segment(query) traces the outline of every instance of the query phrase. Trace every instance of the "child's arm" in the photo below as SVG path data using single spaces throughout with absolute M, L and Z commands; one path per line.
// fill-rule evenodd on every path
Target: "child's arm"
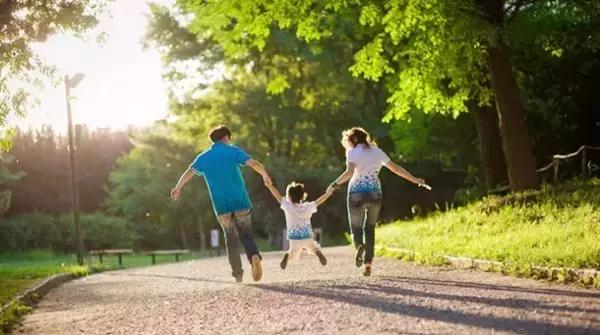
M 181 190 L 183 187 L 194 175 L 195 174 L 192 168 L 188 168 L 182 175 L 179 180 L 177 184 L 171 191 L 171 197 L 173 200 L 177 200 L 180 196 Z
M 326 193 L 321 196 L 315 201 L 317 206 L 319 206 L 329 199 L 334 192 L 335 191 L 333 188 L 329 187 L 326 192 Z
M 279 204 L 281 201 L 282 197 L 280 193 L 275 186 L 271 183 L 265 183 L 265 185 L 269 190 L 273 196 L 277 201 Z

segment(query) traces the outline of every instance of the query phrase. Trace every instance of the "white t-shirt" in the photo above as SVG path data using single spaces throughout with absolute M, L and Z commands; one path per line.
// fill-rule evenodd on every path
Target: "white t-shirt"
M 381 193 L 381 183 L 378 176 L 382 166 L 390 161 L 390 159 L 387 154 L 377 147 L 369 147 L 363 144 L 359 144 L 354 148 L 350 149 L 347 153 L 347 164 L 352 163 L 356 166 L 354 173 L 349 183 L 348 193 L 376 192 Z
M 286 196 L 281 199 L 281 208 L 284 212 L 286 220 L 287 231 L 288 239 L 293 240 L 311 239 L 313 237 L 313 233 L 310 220 L 313 214 L 317 212 L 317 207 L 316 202 L 305 202 L 297 204 L 290 201 Z

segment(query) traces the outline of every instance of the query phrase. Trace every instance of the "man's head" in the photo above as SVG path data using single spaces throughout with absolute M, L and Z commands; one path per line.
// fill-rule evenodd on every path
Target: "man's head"
M 223 125 L 220 125 L 210 130 L 212 131 L 209 132 L 209 137 L 212 143 L 223 142 L 228 143 L 231 138 L 231 132 L 229 128 Z

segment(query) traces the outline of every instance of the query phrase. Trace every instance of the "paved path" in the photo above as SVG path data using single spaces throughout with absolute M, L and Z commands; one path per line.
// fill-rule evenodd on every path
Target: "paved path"
M 510 334 L 600 334 L 600 291 L 579 289 L 481 272 L 418 266 L 389 259 L 377 259 L 373 277 L 365 278 L 353 264 L 351 249 L 344 247 L 324 249 L 330 263 L 323 268 L 314 256 L 305 256 L 297 262 L 291 262 L 285 271 L 278 267 L 280 253 L 269 253 L 264 256 L 265 276 L 259 284 L 252 283 L 247 270 L 246 284 L 236 284 L 230 276 L 226 257 L 97 274 L 68 283 L 51 292 L 13 334 L 331 334 L 474 334 L 479 333 Z

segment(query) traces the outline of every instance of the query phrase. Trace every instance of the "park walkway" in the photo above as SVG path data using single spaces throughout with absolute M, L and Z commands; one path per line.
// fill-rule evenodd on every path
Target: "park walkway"
M 323 268 L 315 257 L 305 256 L 298 262 L 291 262 L 286 270 L 279 269 L 280 252 L 264 254 L 265 274 L 262 282 L 254 285 L 247 270 L 244 284 L 236 284 L 230 276 L 227 260 L 223 257 L 98 274 L 73 281 L 51 292 L 13 333 L 18 334 L 324 334 L 470 334 L 483 333 L 506 334 L 600 334 L 600 290 L 586 290 L 481 272 L 419 266 L 389 259 L 377 259 L 373 278 L 364 278 L 353 264 L 352 251 L 347 247 L 324 249 L 330 263 Z

